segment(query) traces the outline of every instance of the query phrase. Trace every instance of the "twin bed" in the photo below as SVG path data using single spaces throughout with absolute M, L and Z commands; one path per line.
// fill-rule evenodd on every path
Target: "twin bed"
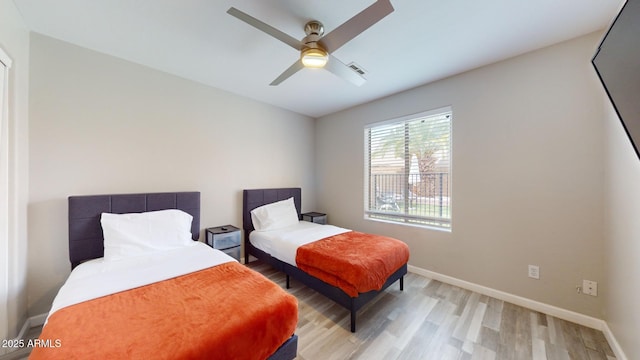
M 260 274 L 247 268 L 225 254 L 198 241 L 200 229 L 200 193 L 196 192 L 85 196 L 69 197 L 69 250 L 73 271 L 57 295 L 40 337 L 42 345 L 33 349 L 29 359 L 213 359 L 294 359 L 297 352 L 297 337 L 294 333 L 297 323 L 297 300 Z
M 392 284 L 398 281 L 403 291 L 403 278 L 406 273 L 409 250 L 406 244 L 394 239 L 337 228 L 327 230 L 330 226 L 302 222 L 273 229 L 256 229 L 256 210 L 267 205 L 292 201 L 296 218 L 301 219 L 301 188 L 276 188 L 272 189 L 252 189 L 243 191 L 243 226 L 245 237 L 245 262 L 248 263 L 250 254 L 286 274 L 287 288 L 291 276 L 344 307 L 350 311 L 350 330 L 355 333 L 357 311 Z M 328 253 L 317 248 L 307 249 L 307 243 L 299 239 L 310 237 L 309 232 L 319 235 L 308 240 L 331 240 L 323 247 L 328 248 Z M 285 211 L 279 208 L 269 221 L 280 221 Z M 317 241 L 312 244 L 322 244 Z M 356 269 L 351 272 L 346 269 Z M 306 262 L 301 266 L 300 261 Z
M 69 196 L 69 254 L 73 271 L 56 296 L 40 337 L 40 346 L 33 348 L 30 359 L 142 358 L 165 359 L 292 359 L 296 357 L 298 339 L 295 333 L 298 317 L 297 300 L 274 283 L 225 254 L 198 241 L 200 230 L 200 192 L 176 192 L 85 196 Z M 351 314 L 351 332 L 356 331 L 356 312 L 397 280 L 403 289 L 403 277 L 407 272 L 408 246 L 397 240 L 335 227 L 300 221 L 301 188 L 243 190 L 243 219 L 246 263 L 252 255 L 285 273 L 288 287 L 290 275 L 348 309 Z

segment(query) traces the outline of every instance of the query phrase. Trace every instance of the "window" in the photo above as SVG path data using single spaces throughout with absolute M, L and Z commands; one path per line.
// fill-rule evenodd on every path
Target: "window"
M 383 220 L 409 224 L 426 225 L 449 229 L 451 225 L 451 129 L 452 112 L 451 108 L 447 107 L 384 122 L 367 125 L 365 129 L 365 218 Z

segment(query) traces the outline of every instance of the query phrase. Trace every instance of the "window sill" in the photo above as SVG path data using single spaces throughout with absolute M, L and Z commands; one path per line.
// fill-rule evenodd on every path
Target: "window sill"
M 388 220 L 373 218 L 364 215 L 364 220 L 369 221 L 382 223 L 401 226 L 419 228 L 423 229 L 444 232 L 449 233 L 453 232 L 451 228 L 445 228 L 432 225 L 425 224 L 407 223 L 400 222 Z

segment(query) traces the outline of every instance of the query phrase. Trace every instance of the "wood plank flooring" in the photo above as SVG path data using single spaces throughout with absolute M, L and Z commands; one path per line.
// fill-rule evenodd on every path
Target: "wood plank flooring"
M 299 337 L 297 360 L 329 359 L 455 359 L 468 360 L 483 359 L 518 360 L 533 359 L 564 360 L 568 359 L 591 360 L 599 359 L 610 360 L 615 357 L 602 332 L 575 324 L 499 300 L 410 273 L 405 276 L 404 291 L 400 291 L 398 283 L 393 285 L 358 312 L 356 334 L 349 331 L 349 312 L 332 301 L 292 279 L 290 293 L 296 296 L 299 302 L 299 321 L 296 333 Z M 248 266 L 284 287 L 285 275 L 256 260 Z
M 11 352 L 2 356 L 0 356 L 0 360 L 27 360 L 29 355 L 31 351 L 31 348 L 25 347 Z M 31 339 L 37 339 L 42 331 L 42 325 L 30 328 L 22 338 L 26 340 Z
M 299 304 L 299 322 L 296 332 L 299 337 L 297 360 L 356 359 L 376 360 L 408 359 L 515 360 L 538 359 L 559 360 L 575 359 L 579 360 L 616 359 L 602 332 L 575 324 L 515 305 L 414 274 L 410 273 L 405 276 L 404 291 L 400 291 L 398 283 L 393 285 L 358 312 L 356 334 L 349 331 L 349 312 L 329 299 L 292 279 L 290 293 L 297 297 Z M 285 275 L 256 260 L 248 266 L 284 287 Z M 29 348 L 0 357 L 1 360 L 27 359 Z M 37 338 L 42 328 L 30 329 L 28 337 Z

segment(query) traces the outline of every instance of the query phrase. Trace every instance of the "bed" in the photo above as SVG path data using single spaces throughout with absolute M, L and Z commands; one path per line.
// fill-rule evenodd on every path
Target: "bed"
M 249 255 L 253 256 L 286 274 L 286 287 L 290 285 L 290 276 L 294 278 L 344 307 L 350 312 L 350 332 L 356 332 L 356 319 L 357 311 L 391 285 L 397 281 L 399 282 L 400 290 L 403 290 L 403 277 L 407 273 L 408 247 L 396 239 L 389 239 L 401 243 L 400 246 L 406 248 L 406 257 L 398 268 L 381 280 L 381 286 L 377 289 L 353 293 L 350 289 L 345 289 L 336 282 L 327 280 L 315 273 L 311 274 L 307 271 L 303 271 L 297 264 L 286 257 L 280 256 L 281 252 L 274 256 L 275 248 L 258 247 L 252 243 L 252 233 L 255 229 L 254 222 L 256 218 L 252 218 L 252 211 L 262 207 L 269 204 L 274 204 L 285 201 L 293 201 L 298 220 L 301 219 L 301 188 L 275 188 L 271 189 L 249 189 L 243 191 L 243 221 L 245 253 L 245 263 L 249 263 Z M 321 227 L 327 225 L 317 225 Z
M 200 230 L 200 192 L 195 192 L 158 193 L 81 196 L 69 196 L 69 249 L 72 272 L 56 297 L 41 334 L 32 351 L 30 359 L 142 358 L 165 359 L 294 359 L 297 352 L 297 337 L 294 333 L 297 322 L 297 300 L 260 274 L 245 267 L 229 256 L 198 241 Z M 154 243 L 135 243 L 133 234 L 154 238 Z M 114 246 L 119 235 L 127 238 L 126 247 Z M 152 246 L 154 251 L 140 250 L 144 246 Z M 175 238 L 181 238 L 177 246 Z

